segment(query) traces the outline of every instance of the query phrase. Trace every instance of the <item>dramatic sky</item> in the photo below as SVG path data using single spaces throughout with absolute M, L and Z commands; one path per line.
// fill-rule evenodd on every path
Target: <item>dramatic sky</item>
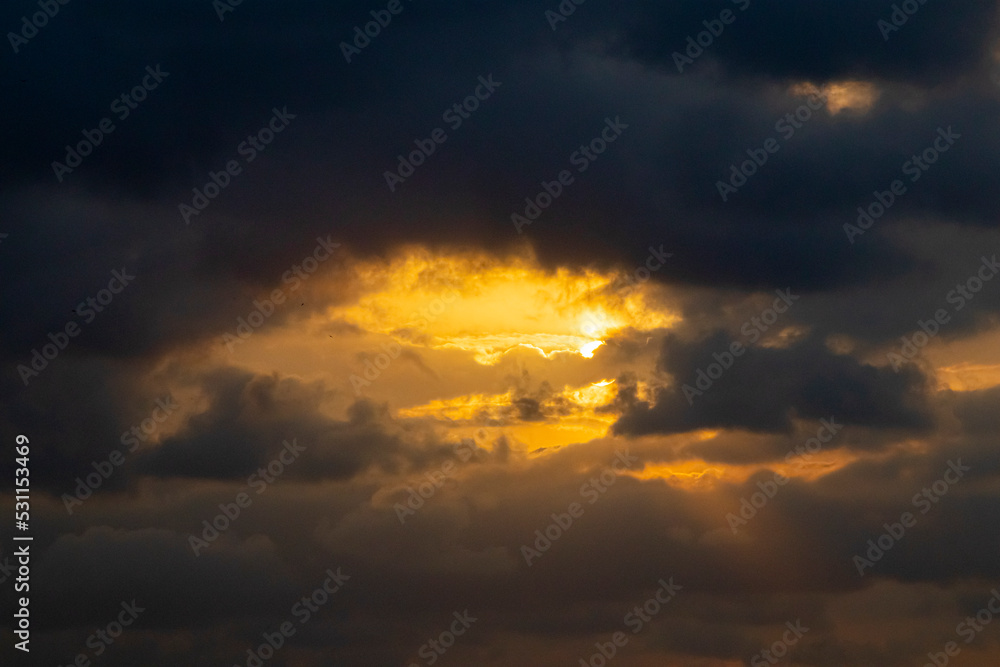
M 604 667 L 998 665 L 1000 656 L 1000 410 L 1000 42 L 997 0 L 861 0 L 409 1 L 290 2 L 203 0 L 159 3 L 11 0 L 0 10 L 4 157 L 0 167 L 0 480 L 0 635 L 5 665 L 356 667 Z M 18 531 L 13 520 L 17 436 L 30 442 L 30 530 Z M 30 596 L 31 654 L 15 651 L 12 615 L 19 597 Z M 32 536 L 30 591 L 16 592 L 15 534 Z

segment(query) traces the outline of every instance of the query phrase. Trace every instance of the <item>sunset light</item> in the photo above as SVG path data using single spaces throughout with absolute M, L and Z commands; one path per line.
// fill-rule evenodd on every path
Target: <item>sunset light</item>
M 0 490 L 0 667 L 996 667 L 1000 662 L 1000 276 L 1000 0 L 934 1 L 595 0 L 274 2 L 227 0 L 169 3 L 14 0 L 4 4 L 4 160 L 0 169 Z

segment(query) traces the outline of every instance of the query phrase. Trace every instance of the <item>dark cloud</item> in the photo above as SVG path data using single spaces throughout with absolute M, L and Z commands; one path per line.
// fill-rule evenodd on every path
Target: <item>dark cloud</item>
M 825 80 L 875 77 L 931 84 L 945 81 L 979 65 L 996 23 L 996 4 L 987 0 L 967 3 L 958 12 L 929 4 L 907 5 L 907 9 L 919 8 L 899 30 L 881 31 L 878 21 L 890 22 L 893 5 L 851 0 L 833 5 L 819 4 L 805 5 L 787 0 L 733 0 L 729 2 L 700 3 L 679 1 L 666 3 L 639 3 L 628 7 L 599 10 L 605 26 L 619 24 L 624 30 L 604 32 L 608 51 L 650 63 L 672 73 L 678 72 L 672 55 L 687 49 L 686 39 L 706 30 L 702 22 L 717 20 L 722 10 L 729 9 L 735 16 L 694 65 L 684 67 L 693 71 L 709 65 L 701 60 L 713 60 L 734 76 L 767 76 L 781 79 L 806 78 Z M 963 30 L 969 39 L 944 46 L 939 36 L 949 30 Z
M 207 395 L 210 407 L 190 418 L 181 430 L 165 439 L 155 448 L 141 453 L 135 462 L 134 473 L 141 475 L 222 479 L 247 479 L 280 457 L 290 477 L 312 479 L 349 479 L 372 466 L 393 474 L 402 468 L 423 467 L 455 457 L 452 448 L 437 440 L 431 431 L 402 425 L 391 418 L 387 406 L 360 400 L 349 407 L 346 420 L 334 420 L 323 415 L 323 403 L 333 395 L 319 382 L 305 383 L 293 378 L 254 375 L 229 369 L 207 376 L 201 386 Z M 294 461 L 303 460 L 301 466 L 288 463 L 294 449 Z
M 734 340 L 724 333 L 718 332 L 701 340 L 687 343 L 669 334 L 664 341 L 658 368 L 671 375 L 672 383 L 658 391 L 652 403 L 625 398 L 627 407 L 613 429 L 617 433 L 635 435 L 654 433 L 675 433 L 710 427 L 741 428 L 756 431 L 788 431 L 793 416 L 812 419 L 833 418 L 842 423 L 884 428 L 926 429 L 933 423 L 926 396 L 926 379 L 911 366 L 895 373 L 891 368 L 867 365 L 850 356 L 835 354 L 814 340 L 806 340 L 783 350 L 751 346 L 736 358 L 729 352 Z
M 667 280 L 709 284 L 826 289 L 914 270 L 913 261 L 875 234 L 860 247 L 841 243 L 842 225 L 874 189 L 886 187 L 909 155 L 924 148 L 940 125 L 954 125 L 967 139 L 893 210 L 893 215 L 944 215 L 979 226 L 995 219 L 996 206 L 985 182 L 998 149 L 987 122 L 998 95 L 971 82 L 941 91 L 931 83 L 979 64 L 992 25 L 993 3 L 979 1 L 954 12 L 925 5 L 888 44 L 881 41 L 874 20 L 892 10 L 854 1 L 845 8 L 801 7 L 787 3 L 754 3 L 705 55 L 729 67 L 738 84 L 721 92 L 704 67 L 683 76 L 629 67 L 629 60 L 662 63 L 717 10 L 692 2 L 581 8 L 553 35 L 544 19 L 545 3 L 519 3 L 500 9 L 481 2 L 466 7 L 411 5 L 349 66 L 336 47 L 372 9 L 361 3 L 331 7 L 242 7 L 221 24 L 203 3 L 184 3 L 170 20 L 151 22 L 135 7 L 67 8 L 11 61 L 24 82 L 10 82 L 14 120 L 8 142 L 25 167 L 4 174 L 13 189 L 62 203 L 56 210 L 16 198 L 5 203 L 19 257 L 39 257 L 43 265 L 68 255 L 75 234 L 106 251 L 89 268 L 74 256 L 72 273 L 85 285 L 120 262 L 132 260 L 146 281 L 176 267 L 202 285 L 222 278 L 266 284 L 295 260 L 295 242 L 331 232 L 366 253 L 405 241 L 505 246 L 519 240 L 508 218 L 601 127 L 606 116 L 620 116 L 631 128 L 528 232 L 545 262 L 642 262 L 648 245 L 665 238 L 681 251 Z M 918 110 L 903 90 L 890 87 L 869 117 L 818 115 L 728 203 L 720 201 L 715 185 L 733 163 L 774 133 L 774 123 L 803 101 L 756 82 L 761 74 L 781 81 L 900 78 L 917 87 Z M 442 121 L 441 112 L 471 92 L 479 75 L 494 72 L 503 85 L 398 192 L 390 197 L 381 173 Z M 107 104 L 157 62 L 171 74 L 63 184 L 56 183 L 49 163 L 108 111 Z M 285 104 L 298 118 L 187 230 L 176 208 L 234 155 L 238 144 Z M 171 291 L 145 300 L 156 311 L 174 305 L 173 325 L 148 313 L 137 326 L 147 336 L 181 335 L 238 285 L 219 285 L 225 292 L 182 290 L 179 270 Z M 81 189 L 99 194 L 101 210 L 71 224 L 59 209 L 78 208 Z M 82 295 L 72 294 L 60 308 L 45 298 L 30 321 L 54 324 Z M 599 71 L 590 52 L 595 44 L 626 59 L 613 62 L 617 79 Z M 55 86 L 32 74 L 57 67 L 74 84 Z M 931 37 L 953 29 L 965 37 L 947 44 Z M 108 43 L 100 50 L 72 36 L 80 33 Z M 46 240 L 28 244 L 31 228 L 49 230 Z M 132 204 L 120 212 L 103 206 L 108 199 Z M 324 195 L 333 187 L 353 195 L 333 200 Z M 553 37 L 566 52 L 560 67 Z M 39 276 L 12 270 L 33 285 Z M 429 30 L 450 37 L 428 41 Z M 280 221 L 286 235 L 268 232 Z M 61 38 L 67 50 L 50 47 Z

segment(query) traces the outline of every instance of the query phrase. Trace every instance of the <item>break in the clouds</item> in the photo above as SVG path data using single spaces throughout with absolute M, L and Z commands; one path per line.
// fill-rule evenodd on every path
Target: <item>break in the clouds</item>
M 996 1 L 799 3 L 788 0 L 458 3 L 412 0 L 294 4 L 193 0 L 163 6 L 42 1 L 9 3 L 0 14 L 4 37 L 5 160 L 0 165 L 0 487 L 10 512 L 0 527 L 3 664 L 322 666 L 505 665 L 996 665 L 997 564 L 1000 296 L 997 182 L 1000 50 Z M 20 477 L 30 479 L 29 510 L 17 504 Z

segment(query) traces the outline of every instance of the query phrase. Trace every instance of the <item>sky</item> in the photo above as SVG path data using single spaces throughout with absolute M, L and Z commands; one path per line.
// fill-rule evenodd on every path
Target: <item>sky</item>
M 0 161 L 0 446 L 0 587 L 3 664 L 282 667 L 528 667 L 995 666 L 1000 655 L 1000 294 L 1000 171 L 1000 41 L 996 1 L 573 0 L 294 2 L 207 0 L 148 3 L 15 0 L 1 9 L 4 160 Z

